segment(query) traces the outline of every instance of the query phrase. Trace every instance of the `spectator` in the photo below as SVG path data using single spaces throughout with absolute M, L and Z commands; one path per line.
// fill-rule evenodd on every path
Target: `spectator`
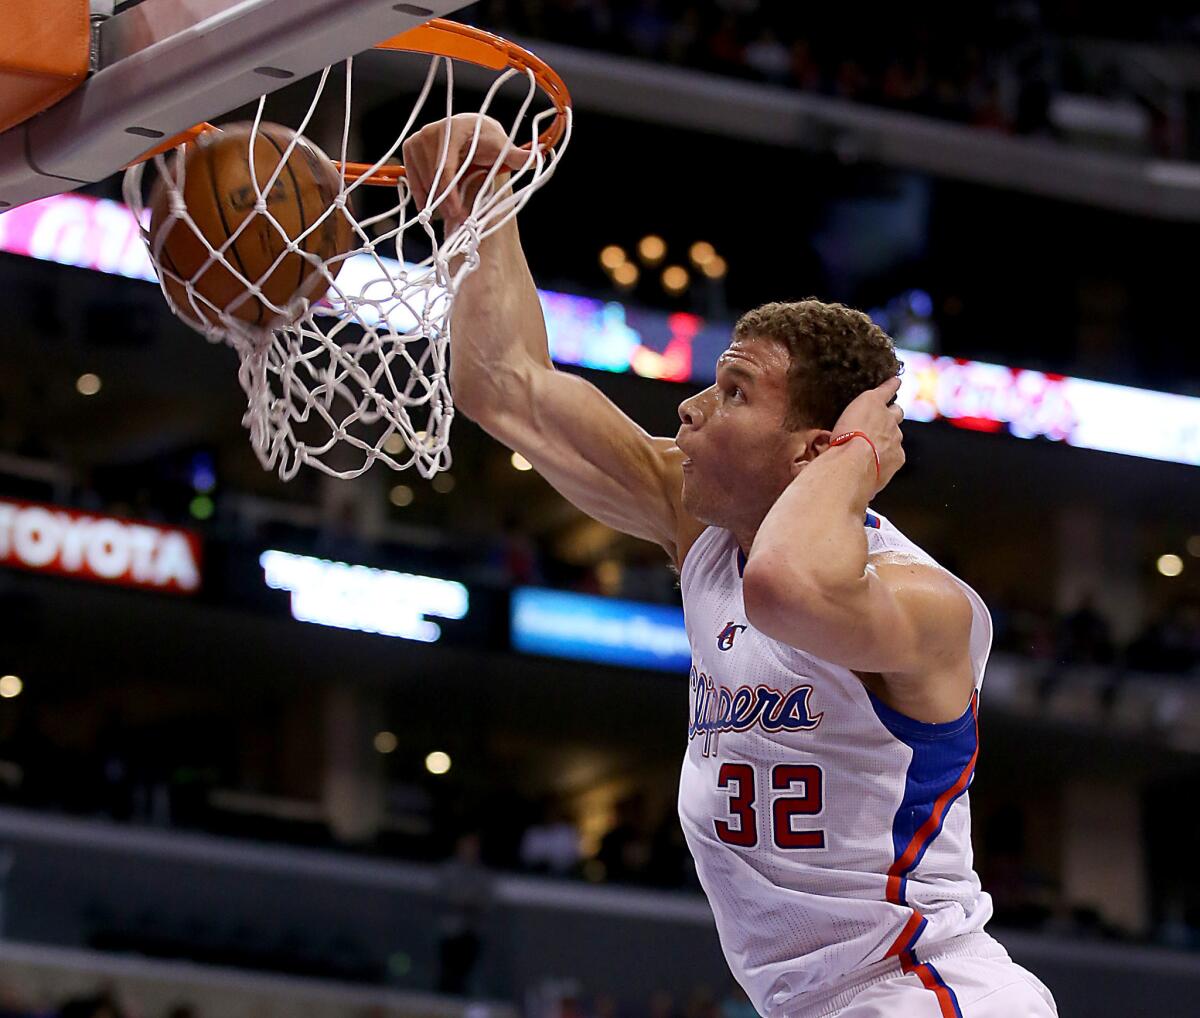
M 744 56 L 747 66 L 759 77 L 773 84 L 782 84 L 787 81 L 791 67 L 791 57 L 788 50 L 770 28 L 764 28 L 752 42 L 746 47 Z
M 1200 604 L 1174 604 L 1160 615 L 1131 643 L 1126 652 L 1126 665 L 1134 670 L 1182 674 L 1196 670 L 1200 665 Z
M 557 803 L 551 802 L 544 811 L 544 820 L 540 823 L 530 826 L 523 835 L 519 853 L 522 866 L 527 869 L 561 877 L 573 874 L 581 861 L 579 832 Z
M 1114 646 L 1109 623 L 1096 607 L 1090 595 L 1083 599 L 1078 608 L 1060 621 L 1056 636 L 1058 659 L 1065 663 L 1092 664 L 1110 664 L 1114 658 Z
M 645 811 L 646 805 L 643 795 L 636 794 L 622 801 L 618 806 L 618 823 L 603 837 L 598 857 L 605 869 L 606 879 L 613 882 L 626 883 L 644 883 L 649 879 L 652 872 L 653 853 L 651 840 L 646 829 Z
M 124 1013 L 111 990 L 106 989 L 94 995 L 70 1000 L 60 1007 L 58 1018 L 125 1018 Z
M 436 986 L 438 992 L 456 995 L 467 995 L 472 975 L 479 957 L 486 915 L 492 900 L 491 874 L 480 864 L 481 844 L 479 834 L 469 833 L 458 838 L 452 858 L 442 865 L 440 876 L 440 892 L 443 907 L 440 922 L 439 968 Z

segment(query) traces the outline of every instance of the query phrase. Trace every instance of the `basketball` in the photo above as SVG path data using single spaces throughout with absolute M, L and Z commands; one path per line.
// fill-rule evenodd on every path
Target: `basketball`
M 184 218 L 170 218 L 169 189 L 161 176 L 151 194 L 150 242 L 166 270 L 191 283 L 199 299 L 191 300 L 184 286 L 168 275 L 162 277 L 169 296 L 182 314 L 197 323 L 218 324 L 221 311 L 258 327 L 268 328 L 286 322 L 300 297 L 312 302 L 322 298 L 330 285 L 319 264 L 350 250 L 354 235 L 346 217 L 336 212 L 326 217 L 317 229 L 307 232 L 334 201 L 340 189 L 339 171 L 313 143 L 282 125 L 263 122 L 255 133 L 250 123 L 232 123 L 189 144 L 172 168 L 194 229 Z M 210 255 L 200 237 L 217 250 L 236 234 L 236 238 L 221 259 L 204 269 Z M 255 211 L 257 193 L 265 190 L 266 214 Z M 262 293 L 261 299 L 231 270 L 231 266 Z M 295 145 L 277 176 L 275 171 L 294 140 Z M 342 262 L 328 268 L 335 277 Z M 298 242 L 298 250 L 289 250 L 289 242 Z M 253 139 L 253 179 L 250 154 Z

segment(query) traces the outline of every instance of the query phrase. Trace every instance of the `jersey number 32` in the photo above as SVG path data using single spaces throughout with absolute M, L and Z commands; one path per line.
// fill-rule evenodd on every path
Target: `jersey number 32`
M 819 766 L 811 764 L 780 764 L 771 767 L 771 791 L 791 793 L 772 796 L 770 816 L 771 834 L 776 847 L 783 850 L 825 848 L 824 830 L 795 830 L 793 818 L 814 816 L 822 812 L 823 804 L 823 775 Z M 742 848 L 756 848 L 759 839 L 755 768 L 750 764 L 726 762 L 720 766 L 717 786 L 729 792 L 728 819 L 714 819 L 714 828 L 719 839 L 728 844 Z

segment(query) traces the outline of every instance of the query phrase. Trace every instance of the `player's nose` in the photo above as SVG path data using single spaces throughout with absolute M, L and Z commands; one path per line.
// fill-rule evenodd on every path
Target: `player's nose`
M 682 424 L 691 427 L 698 427 L 703 421 L 703 413 L 698 396 L 693 396 L 681 402 L 678 408 L 679 417 Z

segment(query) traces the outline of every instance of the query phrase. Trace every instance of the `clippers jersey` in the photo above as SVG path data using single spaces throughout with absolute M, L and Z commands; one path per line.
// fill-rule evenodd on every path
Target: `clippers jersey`
M 955 576 L 973 606 L 970 648 L 976 691 L 964 715 L 945 724 L 922 724 L 891 709 L 871 694 L 853 672 L 758 633 L 745 619 L 741 575 L 745 560 L 731 532 L 711 526 L 694 542 L 681 568 L 681 586 L 691 652 L 689 742 L 682 769 L 678 806 L 681 822 L 731 970 L 761 1015 L 779 1018 L 845 983 L 864 967 L 891 958 L 904 962 L 950 938 L 983 929 L 992 905 L 973 870 L 967 793 L 977 757 L 976 705 L 992 638 L 990 615 L 978 594 Z M 865 523 L 869 555 L 943 568 L 879 514 L 869 511 Z

